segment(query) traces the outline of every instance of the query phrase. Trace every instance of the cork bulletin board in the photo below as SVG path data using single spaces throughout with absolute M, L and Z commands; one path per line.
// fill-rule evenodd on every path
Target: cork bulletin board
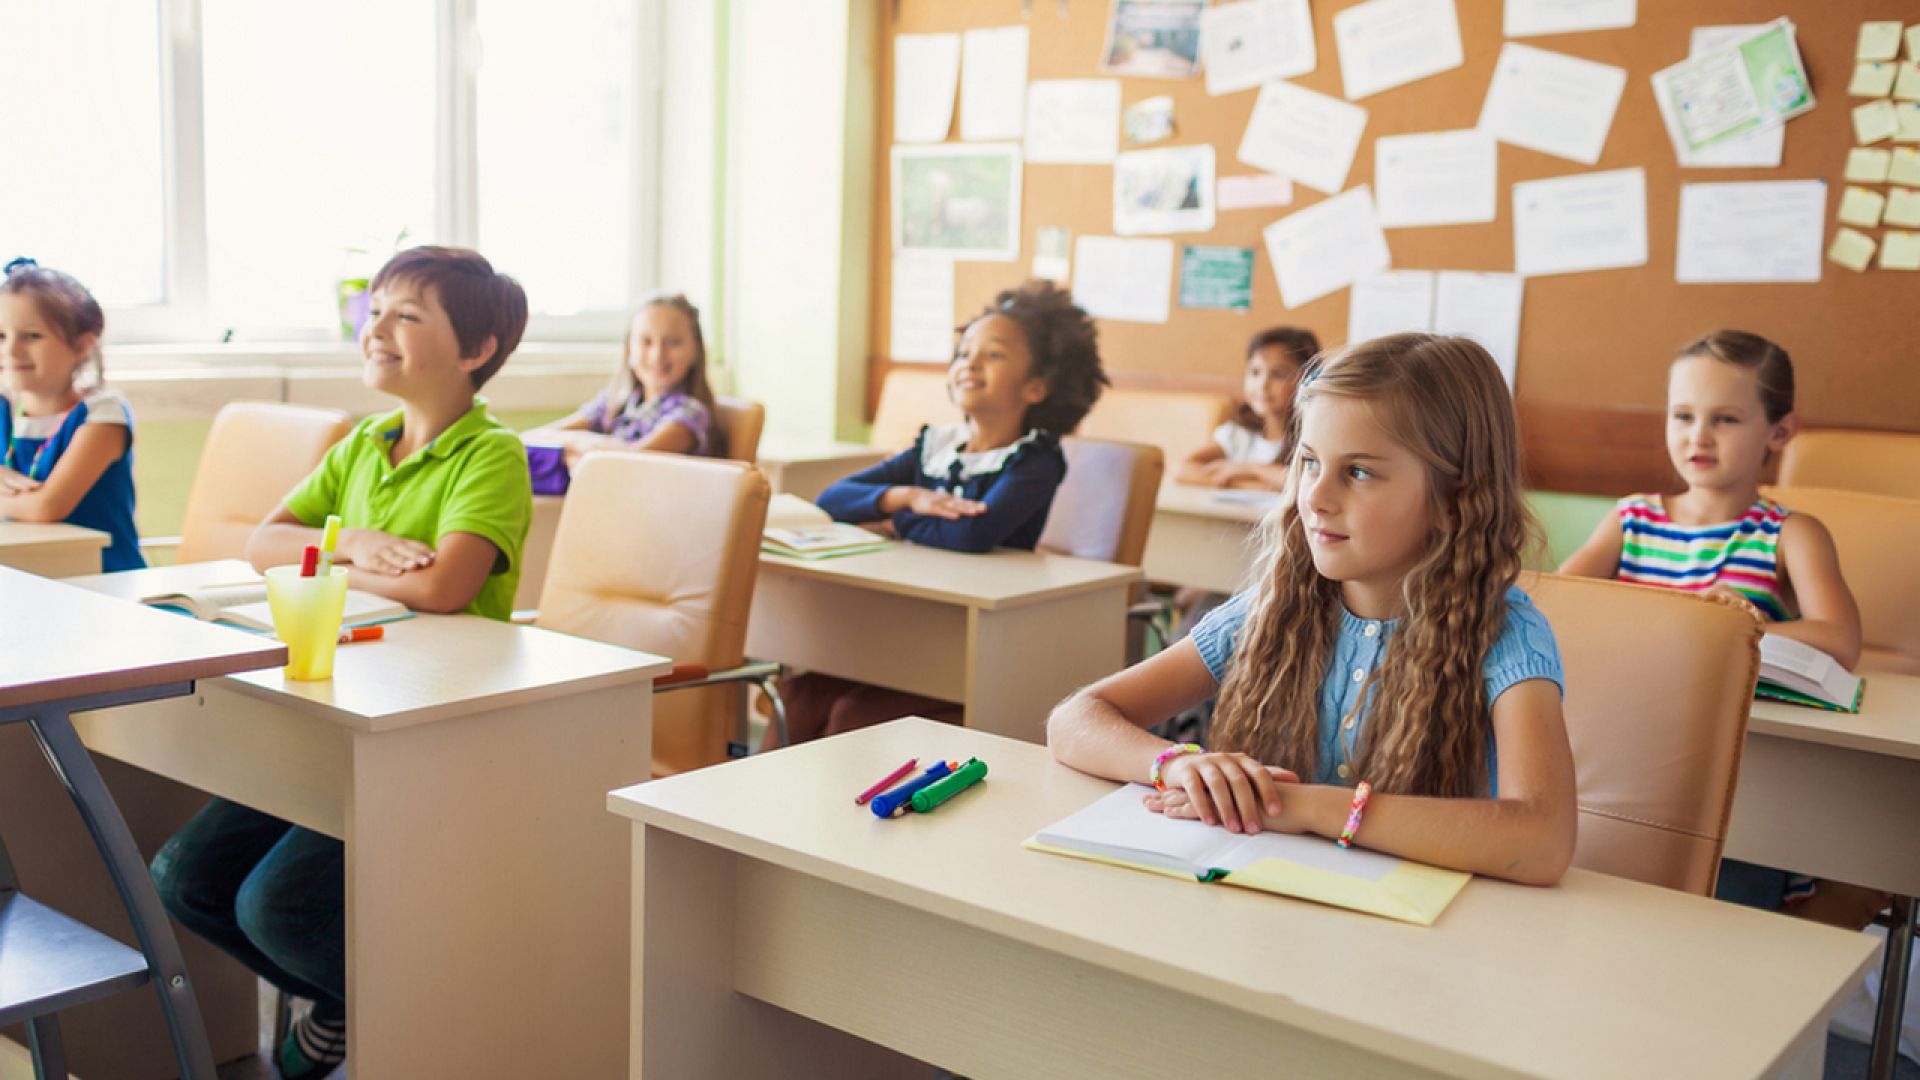
M 1854 141 L 1847 88 L 1860 21 L 1915 16 L 1910 4 L 1876 0 L 1640 0 L 1634 27 L 1515 40 L 1628 70 L 1627 84 L 1601 157 L 1593 167 L 1505 144 L 1498 145 L 1497 219 L 1490 223 L 1386 230 L 1394 269 L 1513 270 L 1512 183 L 1631 167 L 1646 169 L 1649 261 L 1642 267 L 1529 278 L 1525 289 L 1516 389 L 1533 487 L 1612 494 L 1671 483 L 1661 439 L 1666 369 L 1677 346 L 1715 327 L 1736 327 L 1767 335 L 1795 358 L 1801 417 L 1808 426 L 1920 431 L 1920 348 L 1912 327 L 1920 316 L 1920 274 L 1876 269 L 1859 274 L 1823 260 L 1821 281 L 1809 284 L 1678 284 L 1674 267 L 1679 194 L 1683 182 L 1824 179 L 1828 184 L 1825 246 L 1832 238 L 1847 153 Z M 1694 26 L 1766 22 L 1783 15 L 1793 19 L 1818 106 L 1787 124 L 1783 162 L 1778 168 L 1681 169 L 1656 109 L 1649 76 L 1686 56 Z M 1177 256 L 1190 243 L 1255 249 L 1251 311 L 1174 308 L 1166 324 L 1101 320 L 1102 355 L 1117 384 L 1234 389 L 1245 342 L 1258 329 L 1281 322 L 1309 326 L 1330 346 L 1345 341 L 1349 293 L 1344 289 L 1292 310 L 1283 305 L 1260 234 L 1264 226 L 1328 197 L 1297 183 L 1292 205 L 1220 211 L 1210 232 L 1171 234 Z M 889 0 L 883 7 L 878 133 L 892 136 L 893 36 L 1019 25 L 1029 27 L 1028 80 L 1112 77 L 1100 70 L 1110 0 Z M 1463 66 L 1361 99 L 1369 118 L 1346 187 L 1372 183 L 1375 137 L 1475 127 L 1503 41 L 1501 0 L 1456 0 L 1464 54 Z M 1113 236 L 1111 164 L 1027 164 L 1023 167 L 1019 255 L 1013 262 L 958 262 L 954 268 L 955 314 L 963 322 L 999 289 L 1030 277 L 1038 229 L 1069 228 L 1074 236 Z M 1165 94 L 1174 98 L 1174 136 L 1153 147 L 1212 143 L 1220 177 L 1257 174 L 1235 156 L 1258 90 L 1209 97 L 1203 79 L 1121 78 L 1122 105 Z M 889 368 L 891 257 L 888 153 L 877 153 L 871 385 Z M 1290 82 L 1337 98 L 1343 95 L 1332 17 L 1360 0 L 1311 0 L 1319 64 Z M 957 118 L 948 144 L 960 142 Z

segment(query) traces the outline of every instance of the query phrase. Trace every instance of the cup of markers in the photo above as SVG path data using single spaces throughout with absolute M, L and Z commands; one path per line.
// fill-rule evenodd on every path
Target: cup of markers
M 987 764 L 974 757 L 963 763 L 939 761 L 915 775 L 918 759 L 911 759 L 855 798 L 856 805 L 867 805 L 878 818 L 899 817 L 908 812 L 929 813 L 987 776 Z
M 269 607 L 276 637 L 287 645 L 289 658 L 284 672 L 289 680 L 325 680 L 332 676 L 335 648 L 343 636 L 341 624 L 347 594 L 347 568 L 333 565 L 333 554 L 341 522 L 336 515 L 328 516 L 320 545 L 305 547 L 301 565 L 269 568 L 265 573 Z

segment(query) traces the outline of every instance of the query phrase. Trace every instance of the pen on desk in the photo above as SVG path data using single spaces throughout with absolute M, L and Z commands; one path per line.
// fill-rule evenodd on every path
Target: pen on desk
M 333 556 L 342 522 L 338 515 L 329 514 L 325 521 L 321 543 L 319 547 L 319 559 L 317 570 L 319 574 L 330 575 L 333 562 Z
M 345 628 L 341 632 L 337 642 L 344 644 L 366 641 L 381 640 L 384 636 L 384 625 L 371 625 Z
M 882 779 L 857 796 L 854 801 L 858 805 L 863 805 L 892 786 L 909 773 L 917 765 L 917 758 L 910 758 L 906 762 L 889 773 Z
M 949 774 L 948 762 L 938 761 L 918 777 L 901 786 L 874 797 L 869 805 L 875 815 L 883 819 L 905 811 L 913 794 Z

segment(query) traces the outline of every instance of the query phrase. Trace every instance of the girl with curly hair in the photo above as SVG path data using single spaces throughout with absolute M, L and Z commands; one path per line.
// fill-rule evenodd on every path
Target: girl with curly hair
M 1574 770 L 1560 704 L 1564 681 L 1551 628 L 1516 583 L 1531 525 L 1521 494 L 1515 416 L 1503 378 L 1485 350 L 1465 339 L 1406 333 L 1352 345 L 1308 368 L 1296 399 L 1287 493 L 1263 525 L 1265 545 L 1256 585 L 1208 615 L 1187 640 L 1075 694 L 1050 716 L 1048 735 L 1056 760 L 1095 775 L 1156 784 L 1150 808 L 1244 833 L 1264 829 L 1338 837 L 1405 858 L 1531 884 L 1556 883 L 1572 857 L 1576 824 Z M 1218 706 L 1210 747 L 1170 744 L 1144 729 L 1217 694 Z

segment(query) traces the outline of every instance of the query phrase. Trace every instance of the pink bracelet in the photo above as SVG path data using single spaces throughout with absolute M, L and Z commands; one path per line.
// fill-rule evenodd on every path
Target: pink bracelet
M 1336 844 L 1343 849 L 1350 847 L 1352 840 L 1360 825 L 1363 812 L 1367 804 L 1371 790 L 1369 782 L 1363 780 L 1355 788 L 1349 814 Z
M 1172 744 L 1157 755 L 1150 770 L 1149 780 L 1156 790 L 1164 792 L 1166 788 L 1162 775 L 1165 764 L 1174 757 L 1190 754 L 1204 753 L 1203 748 L 1196 743 Z

